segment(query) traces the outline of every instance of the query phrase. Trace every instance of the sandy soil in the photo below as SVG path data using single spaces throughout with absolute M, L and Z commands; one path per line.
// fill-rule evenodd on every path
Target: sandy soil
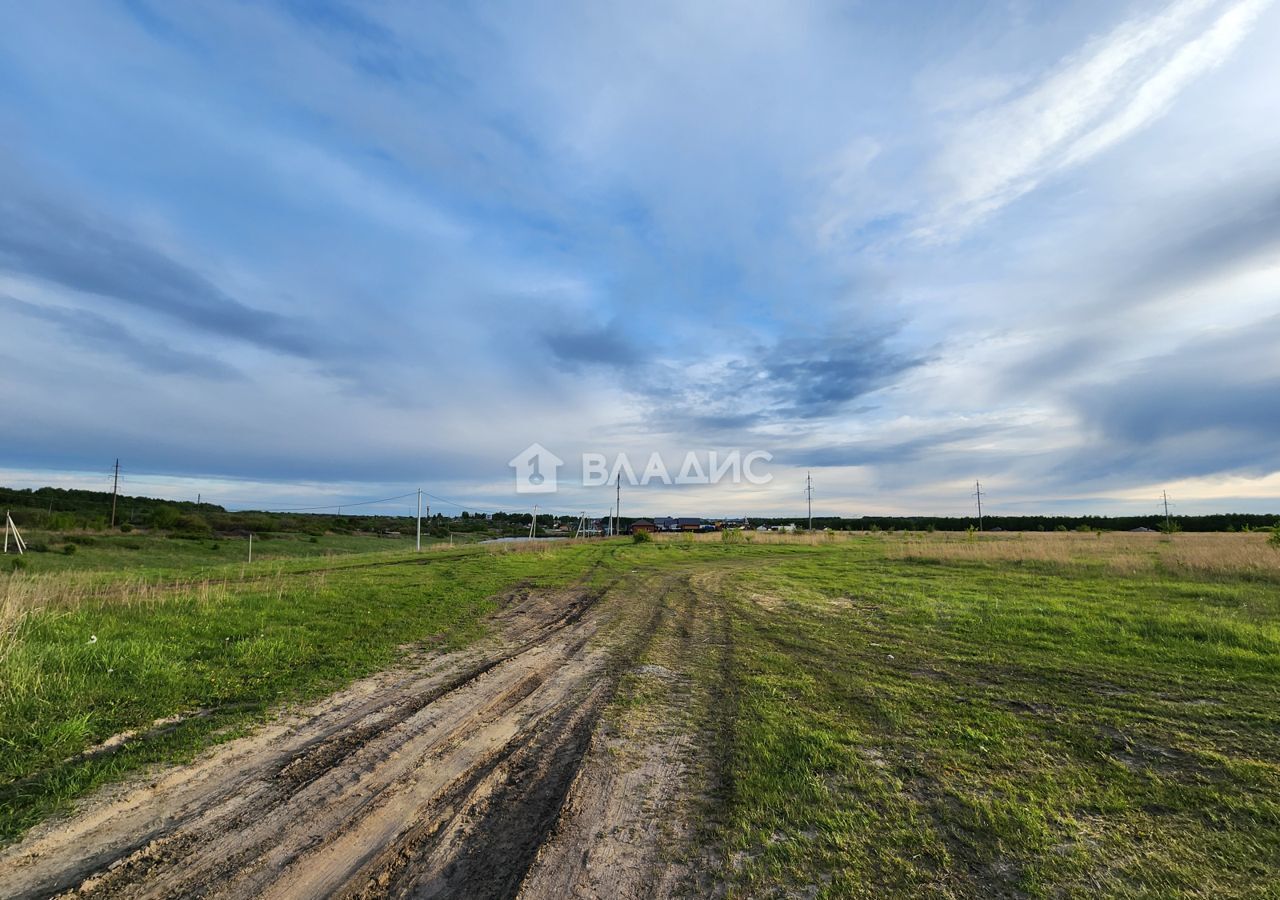
M 361 681 L 316 705 L 214 750 L 190 765 L 172 768 L 89 799 L 72 818 L 42 826 L 0 855 L 0 897 L 467 897 L 666 896 L 675 892 L 677 848 L 686 830 L 668 827 L 689 774 L 690 731 L 675 727 L 623 735 L 600 719 L 623 677 L 673 612 L 671 582 L 645 585 L 624 604 L 588 591 L 514 594 L 496 620 L 496 639 L 466 651 L 422 656 L 401 667 Z

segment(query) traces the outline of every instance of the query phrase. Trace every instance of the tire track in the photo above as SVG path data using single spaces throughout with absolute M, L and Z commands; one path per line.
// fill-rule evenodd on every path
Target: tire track
M 68 891 L 84 897 L 510 896 L 553 825 L 599 716 L 613 694 L 619 673 L 663 615 L 665 594 L 628 641 L 600 640 L 602 600 L 614 585 L 598 591 L 526 592 L 496 616 L 505 636 L 499 646 L 430 658 L 413 669 L 375 676 L 331 697 L 297 721 L 266 727 L 252 737 L 228 744 L 199 762 L 90 806 L 72 821 L 35 830 L 23 842 L 0 855 L 0 895 L 18 898 L 49 897 Z

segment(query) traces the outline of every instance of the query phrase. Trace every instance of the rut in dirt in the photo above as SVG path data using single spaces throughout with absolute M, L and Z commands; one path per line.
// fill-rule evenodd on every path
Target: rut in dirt
M 411 669 L 375 676 L 332 697 L 303 719 L 227 745 L 201 761 L 90 807 L 68 822 L 38 830 L 0 856 L 0 895 L 27 898 L 56 896 L 68 891 L 84 897 L 513 897 L 552 829 L 620 674 L 664 614 L 663 592 L 654 593 L 650 610 L 629 629 L 602 633 L 601 593 L 523 591 L 496 618 L 505 639 L 496 646 L 433 657 Z

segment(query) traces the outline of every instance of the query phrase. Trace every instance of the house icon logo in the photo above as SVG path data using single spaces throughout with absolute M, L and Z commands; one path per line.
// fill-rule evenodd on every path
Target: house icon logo
M 565 462 L 536 441 L 508 462 L 515 471 L 516 489 L 517 493 L 551 493 L 557 490 L 557 470 Z

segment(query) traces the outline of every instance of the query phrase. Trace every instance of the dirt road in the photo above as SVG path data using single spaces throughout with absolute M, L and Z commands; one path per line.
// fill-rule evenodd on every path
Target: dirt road
M 678 892 L 688 875 L 677 862 L 687 836 L 689 779 L 698 773 L 694 724 L 675 720 L 635 731 L 602 714 L 621 685 L 656 677 L 678 705 L 688 674 L 658 666 L 636 666 L 653 642 L 676 640 L 676 653 L 692 654 L 693 594 L 674 576 L 597 591 L 516 592 L 496 618 L 494 639 L 462 652 L 427 655 L 351 686 L 309 709 L 214 750 L 201 759 L 91 799 L 71 819 L 38 828 L 0 855 L 0 897 L 466 897 L 665 896 Z

